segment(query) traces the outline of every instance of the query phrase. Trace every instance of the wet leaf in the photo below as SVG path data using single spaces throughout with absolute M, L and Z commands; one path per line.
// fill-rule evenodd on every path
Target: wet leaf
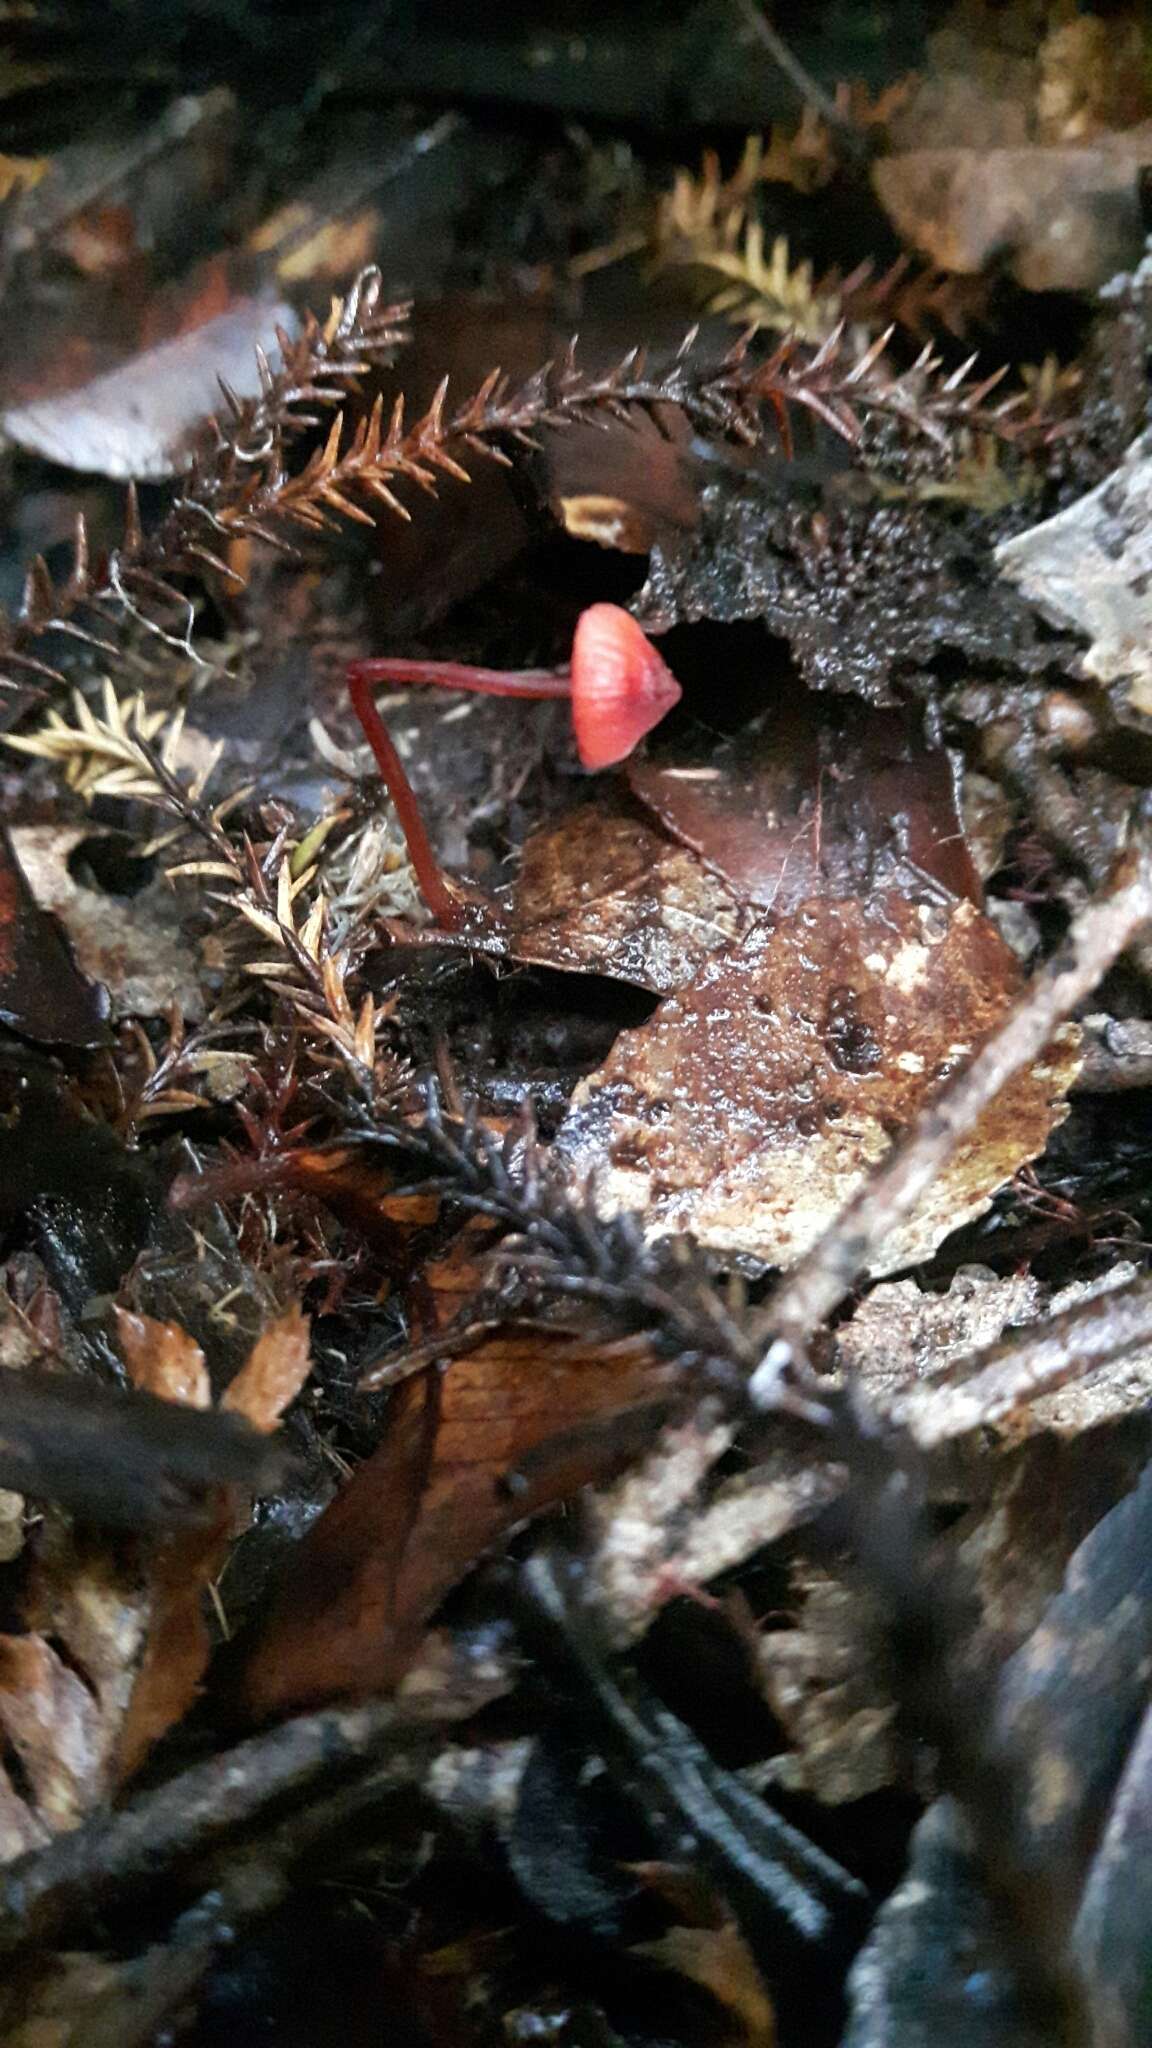
M 666 994 L 692 980 L 703 961 L 747 928 L 749 913 L 722 879 L 709 872 L 692 852 L 676 844 L 619 796 L 608 795 L 575 810 L 532 836 L 526 844 L 516 890 L 511 948 L 516 958 L 562 969 L 603 974 Z
M 37 906 L 4 828 L 0 825 L 0 1020 L 28 1037 L 47 1043 L 85 1047 L 107 1043 L 107 993 L 80 973 L 56 921 Z
M 979 901 L 979 884 L 956 809 L 952 769 L 944 752 L 926 748 L 913 723 L 898 713 L 847 705 L 834 714 L 810 692 L 777 691 L 771 711 L 717 746 L 714 734 L 701 734 L 696 746 L 660 744 L 628 765 L 630 786 L 670 834 L 692 849 L 729 884 L 739 902 L 786 912 L 816 895 L 868 898 L 882 888 L 897 888 L 914 895 L 929 877 L 952 895 Z
M 621 1357 L 554 1332 L 510 1328 L 449 1365 L 404 1380 L 393 1395 L 382 1442 L 312 1528 L 291 1560 L 267 1624 L 254 1645 L 245 1676 L 248 1704 L 258 1716 L 346 1694 L 386 1690 L 397 1684 L 419 1643 L 425 1624 L 447 1592 L 507 1530 L 615 1467 L 629 1438 L 595 1426 L 639 1405 L 652 1423 L 667 1371 L 644 1356 Z M 449 1303 L 476 1270 L 449 1260 L 445 1292 Z
M 812 1243 L 939 1084 L 984 1041 L 1020 986 L 1019 965 L 991 924 L 968 903 L 915 902 L 889 891 L 867 904 L 827 901 L 803 904 L 786 921 L 767 916 L 741 945 L 711 959 L 694 987 L 665 1001 L 647 1025 L 621 1034 L 606 1064 L 579 1087 L 556 1143 L 574 1178 L 596 1175 L 596 1200 L 603 1211 L 639 1210 L 652 1237 L 689 1229 L 703 1244 L 785 1266 Z M 885 1246 L 873 1270 L 887 1272 L 928 1255 L 948 1232 L 978 1213 L 1019 1166 L 1040 1152 L 1064 1112 L 1061 1098 L 1077 1072 L 1076 1033 L 1071 1031 L 993 1106 L 914 1216 Z
M 148 1627 L 137 1673 L 116 1744 L 117 1777 L 131 1777 L 159 1738 L 188 1712 L 211 1659 L 211 1640 L 205 1616 L 205 1589 L 225 1566 L 233 1539 L 247 1520 L 239 1496 L 222 1485 L 200 1526 L 174 1535 L 159 1546 L 148 1567 Z M 237 1415 L 263 1434 L 273 1430 L 307 1378 L 311 1363 L 309 1322 L 296 1305 L 267 1326 L 221 1398 L 220 1411 Z M 163 1380 L 168 1399 L 208 1405 L 210 1394 L 202 1353 L 179 1327 L 119 1311 L 118 1326 L 134 1378 L 144 1371 L 154 1383 Z

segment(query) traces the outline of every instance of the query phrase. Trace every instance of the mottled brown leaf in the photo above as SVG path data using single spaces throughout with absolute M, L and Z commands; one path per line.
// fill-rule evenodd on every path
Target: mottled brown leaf
M 751 915 L 721 878 L 709 872 L 693 852 L 675 844 L 620 794 L 608 793 L 540 830 L 526 842 L 516 890 L 511 948 L 517 958 L 561 969 L 599 973 L 663 994 L 689 983 L 704 960 L 746 929 Z
M 741 945 L 710 960 L 695 987 L 666 1000 L 646 1025 L 621 1035 L 603 1067 L 579 1087 L 557 1141 L 574 1178 L 597 1174 L 596 1198 L 603 1211 L 639 1210 L 652 1236 L 691 1230 L 704 1244 L 785 1266 L 816 1240 L 864 1176 L 935 1090 L 987 1037 L 1017 994 L 1020 968 L 994 928 L 970 903 L 916 902 L 889 891 L 867 903 L 807 902 L 786 919 L 767 916 Z M 977 1214 L 1018 1167 L 1039 1153 L 1063 1112 L 1062 1097 L 1077 1070 L 1075 1031 L 1059 1034 L 1049 1058 L 1005 1091 L 913 1216 L 886 1244 L 873 1270 L 886 1272 L 927 1256 L 948 1232 Z

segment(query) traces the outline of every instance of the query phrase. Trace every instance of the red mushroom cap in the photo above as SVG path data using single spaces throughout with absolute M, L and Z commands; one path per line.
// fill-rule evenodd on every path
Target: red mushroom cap
M 643 736 L 655 727 L 682 695 L 681 686 L 632 616 L 617 605 L 599 602 L 583 612 L 575 630 L 571 663 L 572 720 L 581 763 L 589 770 L 604 769 L 628 757 Z

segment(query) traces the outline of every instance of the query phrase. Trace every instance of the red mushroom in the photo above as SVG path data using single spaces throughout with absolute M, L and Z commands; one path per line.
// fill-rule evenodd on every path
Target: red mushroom
M 484 694 L 534 699 L 571 697 L 574 735 L 581 762 L 589 770 L 603 769 L 624 760 L 680 699 L 681 686 L 632 616 L 616 605 L 599 603 L 584 611 L 576 625 L 570 671 L 502 671 L 449 662 L 380 658 L 353 663 L 347 672 L 351 699 L 397 813 L 422 894 L 439 923 L 455 928 L 461 921 L 461 911 L 440 870 L 410 782 L 373 699 L 373 688 L 383 682 L 402 686 L 427 683 Z
M 583 611 L 574 634 L 571 669 L 572 720 L 578 752 L 585 769 L 599 770 L 622 762 L 681 698 L 681 686 L 632 616 L 616 605 L 600 602 Z

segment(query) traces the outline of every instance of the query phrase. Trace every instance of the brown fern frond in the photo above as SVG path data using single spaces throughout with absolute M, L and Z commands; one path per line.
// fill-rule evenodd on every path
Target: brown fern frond
M 337 410 L 325 438 L 294 473 L 285 459 L 284 438 L 314 416 L 296 411 L 299 403 L 332 403 L 374 356 L 395 343 L 397 308 L 375 312 L 376 279 L 360 286 L 324 329 L 314 328 L 275 377 L 265 366 L 266 391 L 250 404 L 233 401 L 231 428 L 213 422 L 214 446 L 197 461 L 165 518 L 151 534 L 143 533 L 132 500 L 124 539 L 98 578 L 88 567 L 84 528 L 79 528 L 73 573 L 57 590 L 41 559 L 32 564 L 19 617 L 0 649 L 7 665 L 46 673 L 33 649 L 46 632 L 74 632 L 106 649 L 107 620 L 127 617 L 192 659 L 193 602 L 174 580 L 211 574 L 241 581 L 229 555 L 230 542 L 243 537 L 290 548 L 292 530 L 321 533 L 345 520 L 370 524 L 379 505 L 406 518 L 401 486 L 435 495 L 443 479 L 470 480 L 468 460 L 479 455 L 507 464 L 515 446 L 531 446 L 544 429 L 679 408 L 702 434 L 754 446 L 772 436 L 790 448 L 790 414 L 798 407 L 853 444 L 870 418 L 887 418 L 946 454 L 957 430 L 1011 439 L 1044 432 L 1043 422 L 1022 395 L 990 402 L 1004 372 L 976 378 L 973 358 L 949 374 L 927 346 L 908 370 L 894 371 L 884 357 L 891 329 L 861 353 L 841 325 L 816 348 L 788 335 L 767 358 L 756 358 L 746 334 L 719 362 L 700 362 L 693 353 L 694 331 L 671 363 L 653 372 L 640 348 L 606 371 L 585 371 L 572 350 L 515 387 L 498 370 L 453 408 L 444 381 L 426 411 L 408 425 L 402 399 L 386 417 L 381 399 L 350 429 Z

